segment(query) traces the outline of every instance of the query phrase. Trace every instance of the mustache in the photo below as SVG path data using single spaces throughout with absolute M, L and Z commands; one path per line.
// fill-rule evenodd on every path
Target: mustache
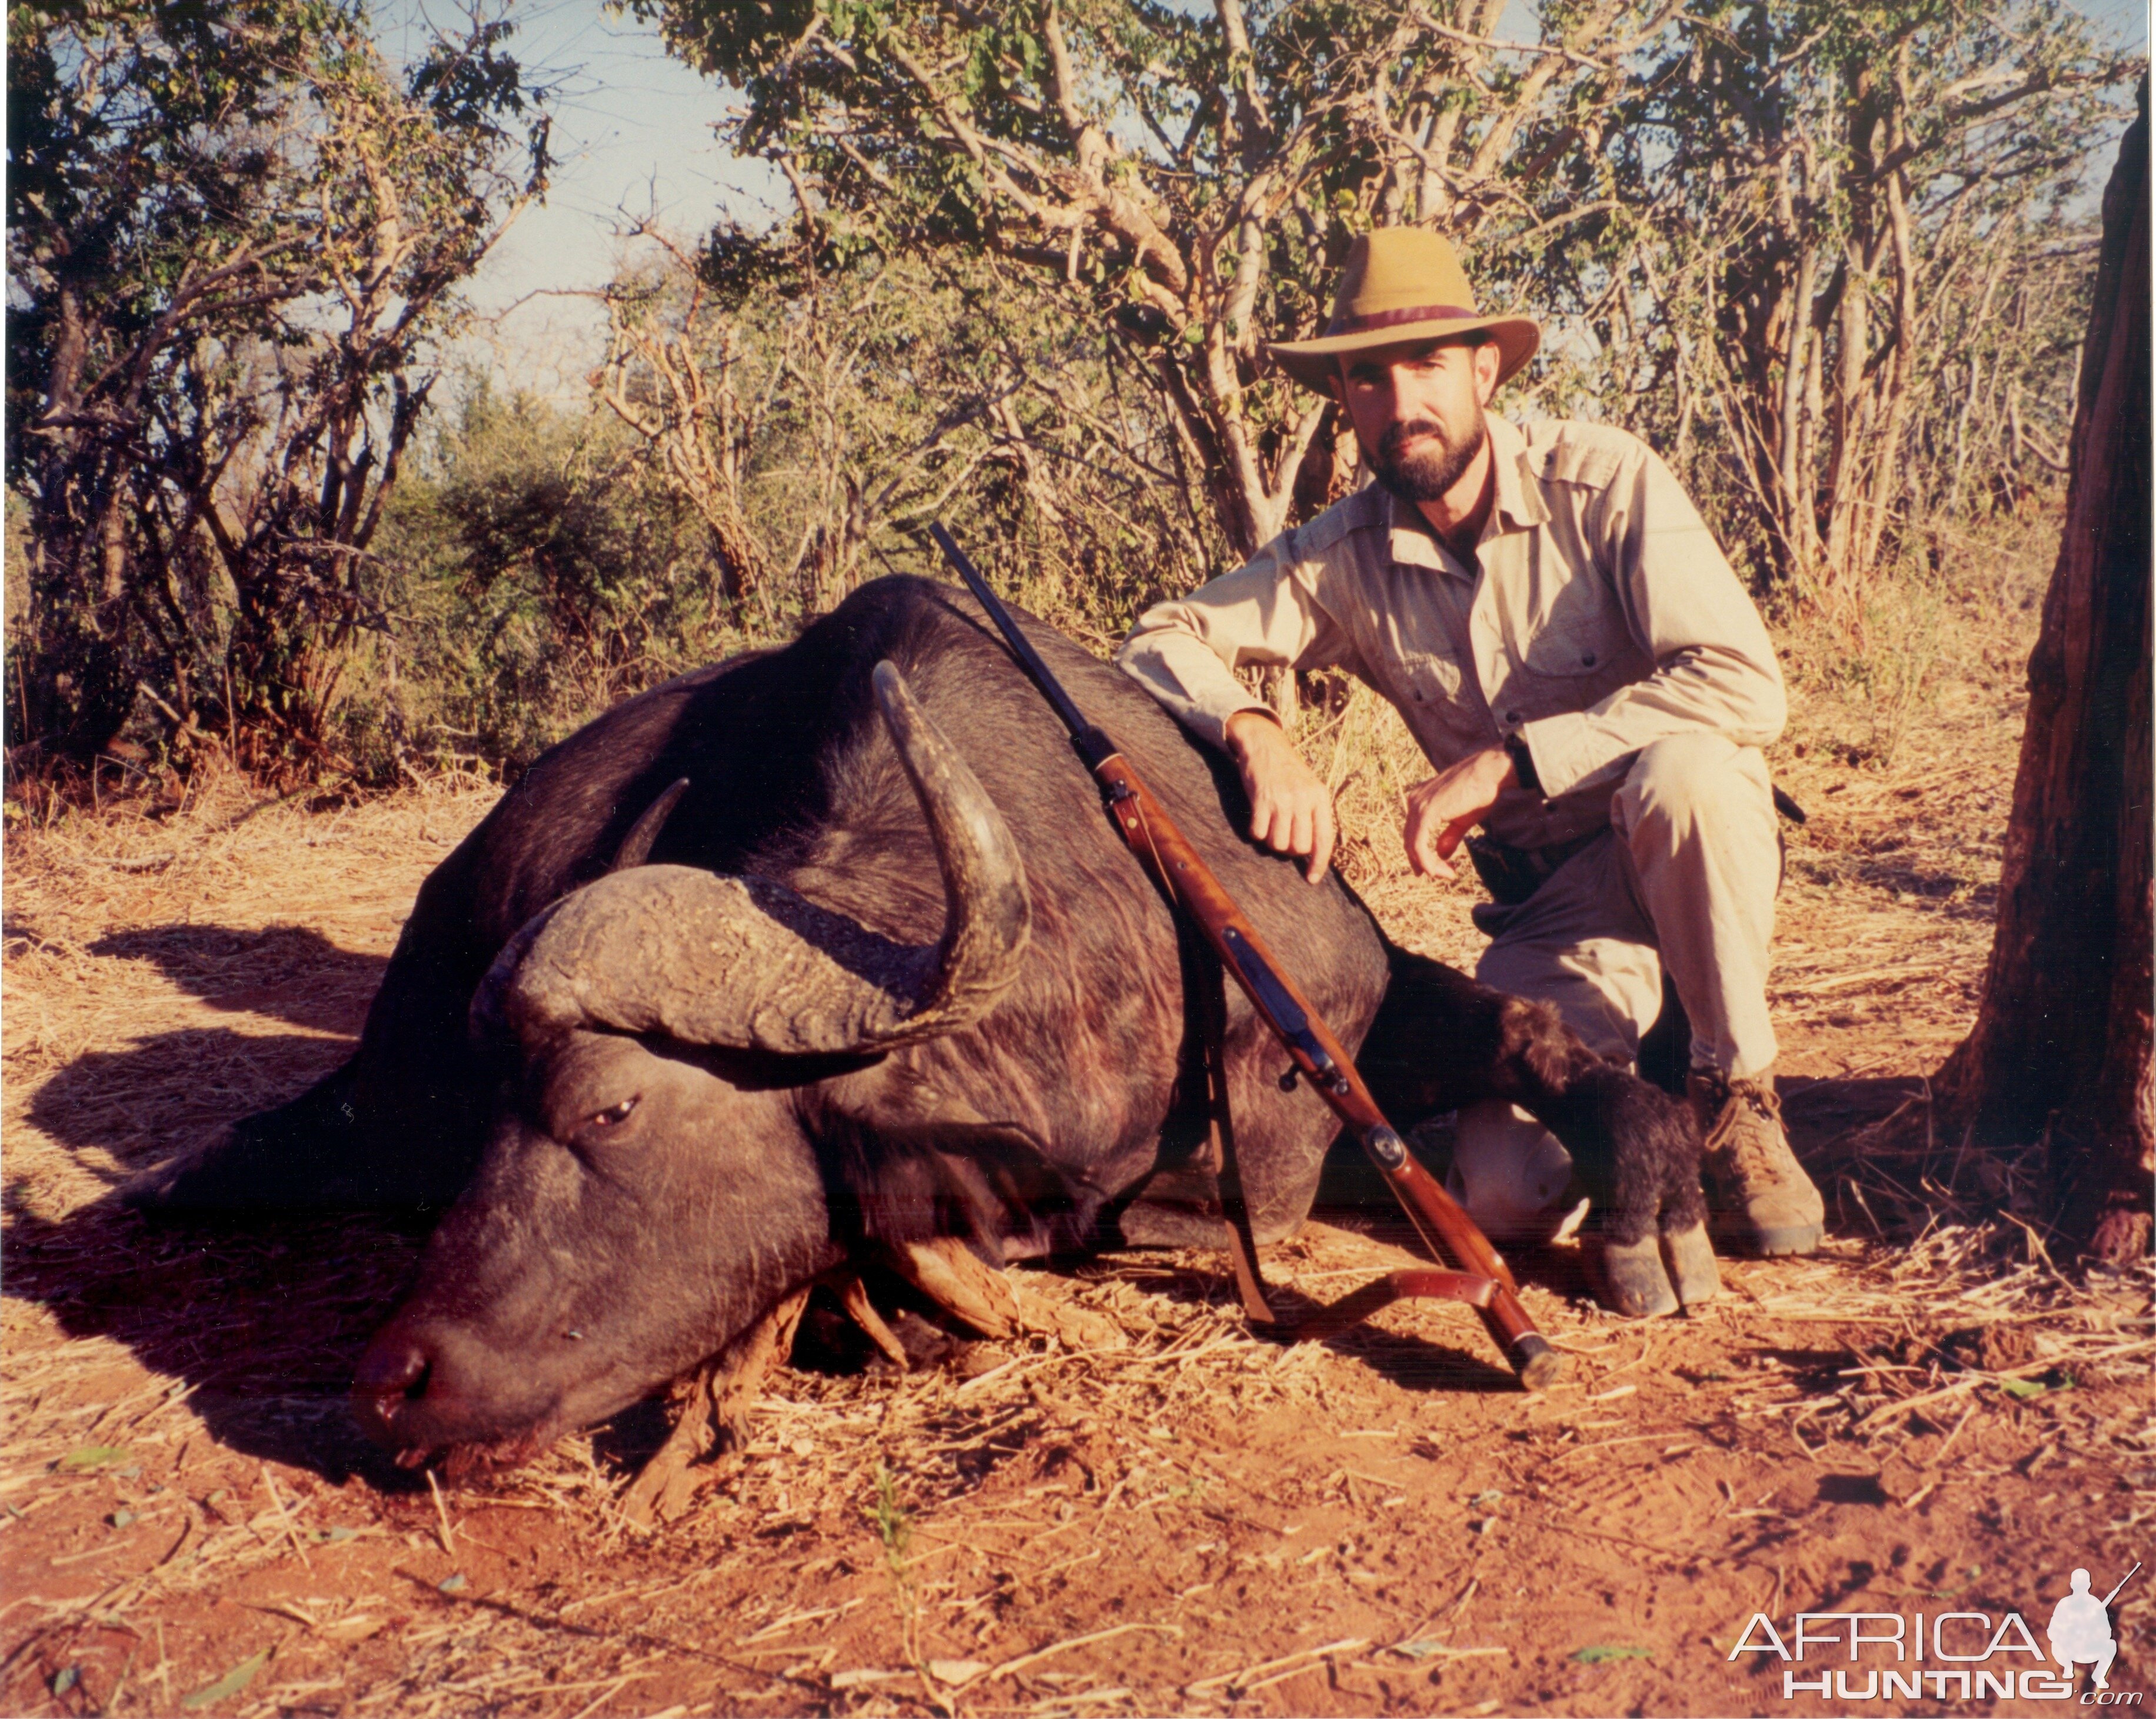
M 1388 428 L 1380 438 L 1379 451 L 1382 454 L 1394 455 L 1400 452 L 1407 441 L 1414 437 L 1428 435 L 1449 446 L 1443 426 L 1434 420 L 1418 418 L 1396 423 Z

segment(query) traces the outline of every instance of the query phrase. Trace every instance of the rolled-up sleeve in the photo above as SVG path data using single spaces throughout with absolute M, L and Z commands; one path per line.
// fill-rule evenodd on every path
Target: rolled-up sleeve
M 1655 740 L 1706 727 L 1744 747 L 1764 747 L 1779 736 L 1787 717 L 1786 694 L 1768 636 L 1757 609 L 1681 486 L 1658 457 L 1643 448 L 1640 459 L 1602 493 L 1587 522 L 1600 566 L 1610 571 L 1626 627 L 1656 666 L 1648 676 L 1620 688 L 1588 709 L 1547 716 L 1522 726 L 1544 794 L 1550 798 L 1614 783 L 1640 750 Z
M 1237 678 L 1235 670 L 1255 665 L 1306 670 L 1337 665 L 1356 670 L 1349 636 L 1322 601 L 1319 564 L 1301 558 L 1295 531 L 1276 539 L 1241 568 L 1210 582 L 1187 597 L 1156 604 L 1142 613 L 1116 659 L 1194 735 L 1224 748 L 1228 720 L 1244 710 L 1266 711 Z

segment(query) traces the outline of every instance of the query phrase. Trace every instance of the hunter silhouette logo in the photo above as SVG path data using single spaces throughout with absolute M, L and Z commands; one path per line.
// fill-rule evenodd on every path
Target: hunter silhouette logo
M 2079 1664 L 2092 1665 L 2094 1689 L 2108 1690 L 2107 1674 L 2117 1651 L 2108 1612 L 2111 1603 L 2141 1567 L 2139 1561 L 2100 1602 L 2091 1595 L 2089 1571 L 2079 1568 L 2071 1572 L 2069 1593 L 2059 1600 L 2052 1613 L 2047 1632 L 2053 1655 L 2071 1680 Z
M 2143 1566 L 2138 1562 L 2101 1600 L 2092 1594 L 2089 1571 L 2076 1568 L 2050 1615 L 2048 1657 L 2020 1613 L 1954 1612 L 1910 1614 L 1861 1612 L 1797 1614 L 1786 1637 L 1764 1614 L 1753 1614 L 1727 1657 L 1766 1653 L 1783 1661 L 1783 1698 L 1809 1693 L 1843 1703 L 1925 1697 L 1936 1702 L 2005 1700 L 2075 1701 L 2082 1706 L 2139 1706 L 2140 1691 L 2112 1692 L 2107 1677 L 2118 1650 L 2107 1608 Z M 2080 1667 L 2092 1667 L 2092 1688 L 2076 1693 Z

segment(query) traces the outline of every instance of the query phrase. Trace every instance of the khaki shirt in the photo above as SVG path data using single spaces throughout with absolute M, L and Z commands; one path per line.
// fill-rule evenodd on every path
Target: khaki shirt
M 1191 731 L 1218 747 L 1236 711 L 1264 709 L 1231 672 L 1245 665 L 1346 668 L 1395 705 L 1428 757 L 1440 769 L 1518 734 L 1527 744 L 1543 791 L 1507 789 L 1485 823 L 1491 835 L 1520 848 L 1555 844 L 1607 824 L 1609 803 L 1639 750 L 1657 738 L 1705 727 L 1754 747 L 1776 738 L 1787 715 L 1782 680 L 1763 621 L 1697 512 L 1664 463 L 1639 439 L 1611 427 L 1555 420 L 1519 428 L 1492 414 L 1487 421 L 1496 470 L 1496 500 L 1469 566 L 1440 544 L 1414 507 L 1373 484 L 1274 541 L 1243 567 L 1141 615 L 1117 660 Z

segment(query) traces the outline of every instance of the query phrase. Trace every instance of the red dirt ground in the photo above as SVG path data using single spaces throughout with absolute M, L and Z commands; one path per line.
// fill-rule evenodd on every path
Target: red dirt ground
M 1815 1713 L 1861 1704 L 1784 1692 L 1778 1660 L 1727 1656 L 1752 1613 L 1824 1612 L 2022 1614 L 2038 1636 L 2076 1564 L 2106 1588 L 2148 1550 L 2156 1494 L 2147 1280 L 2061 1276 L 2025 1222 L 2030 1157 L 1951 1162 L 1919 1187 L 1829 1146 L 1912 1098 L 1974 1010 L 2019 718 L 2013 649 L 1941 683 L 1889 763 L 1851 768 L 1835 736 L 1850 709 L 1820 691 L 1778 766 L 1814 815 L 1793 853 L 1776 993 L 1794 1131 L 1835 1195 L 1830 1244 L 1812 1260 L 1728 1264 L 1729 1296 L 1697 1316 L 1633 1326 L 1598 1311 L 1565 1249 L 1519 1260 L 1533 1314 L 1575 1357 L 1571 1383 L 1538 1398 L 1516 1390 L 1464 1309 L 1408 1305 L 1336 1342 L 1281 1350 L 1245 1334 L 1216 1255 L 1130 1255 L 1027 1282 L 1114 1318 L 1124 1347 L 963 1346 L 909 1373 L 842 1369 L 842 1334 L 775 1378 L 744 1451 L 670 1525 L 631 1528 L 619 1491 L 664 1431 L 655 1407 L 634 1412 L 486 1487 L 430 1488 L 387 1469 L 358 1441 L 343 1404 L 350 1365 L 416 1252 L 417 1237 L 369 1222 L 262 1226 L 245 1234 L 151 1234 L 102 1201 L 126 1173 L 292 1091 L 344 1055 L 418 880 L 485 808 L 484 793 L 418 792 L 331 815 L 280 806 L 233 827 L 238 800 L 191 806 L 161 824 L 128 810 L 12 833 L 6 974 L 7 1257 L 0 1521 L 0 1711 L 25 1713 L 674 1715 L 851 1713 Z M 1326 1296 L 1398 1255 L 1386 1225 L 1337 1211 L 1268 1259 L 1275 1277 Z M 1398 935 L 1466 959 L 1466 903 L 1389 872 L 1363 881 Z M 2152 1643 L 2145 1570 L 2116 1605 L 2119 1691 L 2147 1687 Z M 1865 1711 L 2043 1712 L 2045 1702 L 1926 1696 Z

